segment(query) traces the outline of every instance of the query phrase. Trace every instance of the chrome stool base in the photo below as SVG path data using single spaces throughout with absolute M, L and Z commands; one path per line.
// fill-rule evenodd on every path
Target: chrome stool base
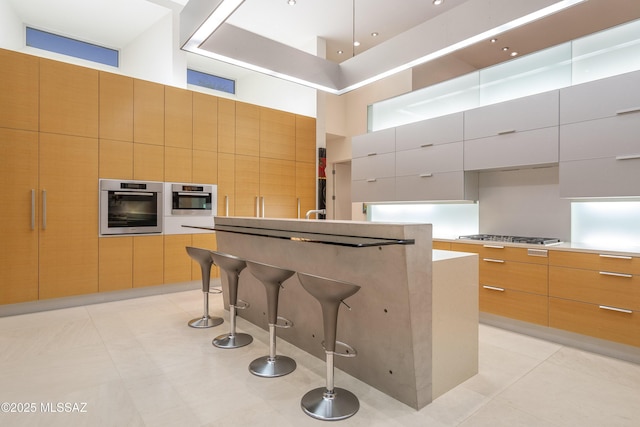
M 272 378 L 286 375 L 292 372 L 296 369 L 296 362 L 290 357 L 279 355 L 274 356 L 276 357 L 264 356 L 252 361 L 249 366 L 249 371 L 256 376 Z
M 354 415 L 359 409 L 359 402 L 356 396 L 348 390 L 336 387 L 331 394 L 325 387 L 320 387 L 307 392 L 302 398 L 301 403 L 301 407 L 306 414 L 316 419 L 328 421 L 340 420 L 348 418 Z
M 242 333 L 229 334 L 224 334 L 217 337 L 211 343 L 216 347 L 220 348 L 229 349 L 237 348 L 245 346 L 249 344 L 253 341 L 253 337 L 248 334 Z
M 217 326 L 223 323 L 224 321 L 221 317 L 202 316 L 204 317 L 193 319 L 187 323 L 189 326 L 195 328 L 208 328 Z

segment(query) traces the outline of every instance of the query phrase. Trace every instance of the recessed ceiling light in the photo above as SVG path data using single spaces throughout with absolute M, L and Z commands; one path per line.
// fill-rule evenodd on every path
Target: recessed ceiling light
M 493 38 L 489 41 L 492 43 L 496 43 L 498 40 L 497 38 Z
M 377 32 L 372 32 L 371 35 L 372 37 L 376 37 L 380 34 Z
M 514 51 L 515 52 L 511 52 L 510 56 L 514 57 L 518 55 L 518 52 Z
M 353 45 L 357 47 L 360 46 L 360 42 L 358 41 L 354 41 Z
M 445 1 L 443 0 L 433 0 L 433 4 L 437 6 L 440 5 Z
M 341 55 L 342 54 L 345 52 L 342 50 L 338 50 L 337 53 Z
M 509 47 L 504 47 L 503 46 L 502 51 L 508 51 L 509 49 Z
M 296 0 L 288 0 L 288 4 L 292 6 L 295 5 L 296 5 Z

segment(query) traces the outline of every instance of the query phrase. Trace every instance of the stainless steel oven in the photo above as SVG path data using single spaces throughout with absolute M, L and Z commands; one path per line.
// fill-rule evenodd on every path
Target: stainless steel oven
M 100 235 L 162 233 L 163 215 L 163 183 L 159 182 L 105 180 L 100 180 Z
M 213 185 L 184 184 L 175 183 L 171 185 L 172 196 L 171 215 L 213 216 Z

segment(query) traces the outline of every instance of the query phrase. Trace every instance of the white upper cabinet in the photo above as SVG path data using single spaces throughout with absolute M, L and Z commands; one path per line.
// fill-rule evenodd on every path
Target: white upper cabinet
M 559 125 L 559 94 L 556 90 L 483 107 L 464 112 L 464 140 L 505 135 L 531 130 L 555 126 Z
M 423 148 L 463 140 L 463 113 L 458 113 L 422 121 L 406 125 L 396 128 L 396 150 L 399 151 Z
M 598 158 L 613 157 L 640 156 L 640 111 L 636 113 L 562 125 L 560 129 L 560 161 L 593 159 Z
M 585 197 L 640 197 L 640 156 L 634 157 L 617 158 L 612 157 L 574 161 L 561 162 L 559 167 L 560 197 L 580 198 Z
M 396 132 L 395 128 L 392 128 L 356 136 L 352 138 L 352 155 L 353 159 L 362 157 L 373 156 L 380 154 L 395 152 L 395 132 Z
M 560 124 L 567 124 L 608 117 L 622 116 L 627 114 L 640 113 L 640 71 L 634 72 L 569 87 L 560 90 Z
M 357 136 L 352 138 L 352 202 L 394 201 L 395 195 L 395 128 L 380 131 Z
M 438 172 L 458 171 L 462 171 L 463 147 L 462 141 L 453 143 L 429 146 L 423 148 L 401 151 L 396 152 L 396 176 L 415 175 Z

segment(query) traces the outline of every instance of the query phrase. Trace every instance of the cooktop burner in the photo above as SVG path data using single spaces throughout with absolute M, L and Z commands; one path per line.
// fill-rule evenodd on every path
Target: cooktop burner
M 549 245 L 561 243 L 560 239 L 555 238 L 537 237 L 508 236 L 506 235 L 478 234 L 476 235 L 459 236 L 459 239 L 465 239 L 487 241 L 498 242 L 517 243 L 530 244 Z

